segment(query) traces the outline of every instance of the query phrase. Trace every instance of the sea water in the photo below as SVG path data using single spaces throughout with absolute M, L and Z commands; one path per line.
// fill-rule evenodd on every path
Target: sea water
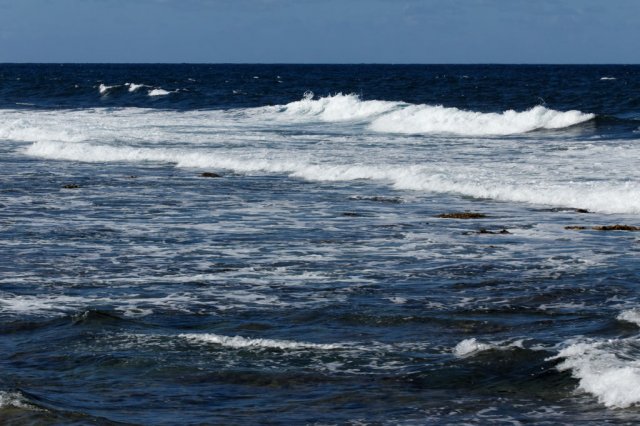
M 640 421 L 640 233 L 633 231 L 640 222 L 640 66 L 149 65 L 0 65 L 0 66 L 0 421 L 17 424 L 339 424 L 634 423 Z

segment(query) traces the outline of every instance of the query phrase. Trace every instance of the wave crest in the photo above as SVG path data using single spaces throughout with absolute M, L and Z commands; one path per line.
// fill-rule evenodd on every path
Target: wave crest
M 419 104 L 373 100 L 362 100 L 355 94 L 346 95 L 342 94 L 314 99 L 312 93 L 308 92 L 303 99 L 282 106 L 279 110 L 283 118 L 303 120 L 313 119 L 326 122 L 363 121 L 368 124 L 370 130 L 386 133 L 421 134 L 449 134 L 465 136 L 482 136 L 519 134 L 541 129 L 559 129 L 569 127 L 593 119 L 595 115 L 575 110 L 567 111 L 558 111 L 541 106 L 537 106 L 525 111 L 508 110 L 501 113 L 486 113 L 463 110 L 457 108 Z
M 640 403 L 640 364 L 637 360 L 637 354 L 640 347 L 638 340 L 634 338 L 627 339 L 615 339 L 604 341 L 592 341 L 578 342 L 571 344 L 559 352 L 557 356 L 551 358 L 549 360 L 564 359 L 556 368 L 560 371 L 570 370 L 574 378 L 579 379 L 579 389 L 595 396 L 598 401 L 611 408 L 626 408 Z

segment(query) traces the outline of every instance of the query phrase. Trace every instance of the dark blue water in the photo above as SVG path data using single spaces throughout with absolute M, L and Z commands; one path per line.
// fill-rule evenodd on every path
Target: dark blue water
M 24 65 L 0 65 L 0 422 L 6 424 L 455 424 L 530 423 L 553 424 L 632 424 L 640 421 L 639 238 L 640 72 L 640 66 L 145 65 Z M 467 219 L 451 213 L 478 213 Z

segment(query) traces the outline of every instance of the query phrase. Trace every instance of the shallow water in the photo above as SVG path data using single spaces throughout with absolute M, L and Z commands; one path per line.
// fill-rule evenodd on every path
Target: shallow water
M 639 233 L 593 230 L 594 226 L 618 224 L 639 225 L 640 201 L 637 185 L 640 67 L 290 66 L 56 66 L 4 65 L 0 67 L 0 329 L 0 419 L 5 423 L 125 424 L 356 423 L 634 423 L 640 420 L 640 311 L 638 307 Z M 479 212 L 486 217 L 459 219 L 438 217 L 452 212 Z M 201 177 L 202 172 L 216 172 L 221 177 Z

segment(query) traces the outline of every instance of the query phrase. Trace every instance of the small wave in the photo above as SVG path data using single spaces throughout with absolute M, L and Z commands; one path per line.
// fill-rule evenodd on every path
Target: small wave
M 639 326 L 640 326 L 640 310 L 638 309 L 632 309 L 624 311 L 618 315 L 617 319 L 619 320 L 628 322 L 633 323 Z
M 148 96 L 153 97 L 161 96 L 165 96 L 173 93 L 177 93 L 179 90 L 168 91 L 164 89 L 160 88 L 154 88 L 148 92 Z
M 640 403 L 640 361 L 637 356 L 640 349 L 640 342 L 636 338 L 614 339 L 603 341 L 588 341 L 571 343 L 556 355 L 548 360 L 564 359 L 556 368 L 560 371 L 571 371 L 573 377 L 579 380 L 579 389 L 595 396 L 599 402 L 611 408 L 626 408 Z
M 612 80 L 616 80 L 616 78 L 614 77 L 601 77 L 600 80 L 606 81 L 610 80 L 608 81 Z
M 181 334 L 178 336 L 192 342 L 199 343 L 215 344 L 236 349 L 243 349 L 247 348 L 260 349 L 304 350 L 309 349 L 326 350 L 330 350 L 342 348 L 344 346 L 337 344 L 320 344 L 282 340 L 264 339 L 254 339 L 237 336 L 232 337 L 228 336 L 213 334 Z
M 366 121 L 372 131 L 387 133 L 416 134 L 448 134 L 466 136 L 483 136 L 520 134 L 542 129 L 563 129 L 593 119 L 595 115 L 575 110 L 567 111 L 558 111 L 541 106 L 536 106 L 528 110 L 520 112 L 509 110 L 499 113 L 486 113 L 463 110 L 457 108 L 419 104 L 421 105 L 375 100 L 363 101 L 356 95 L 345 95 L 341 94 L 315 99 L 313 93 L 307 92 L 303 99 L 281 106 L 279 110 L 284 117 L 302 119 L 313 119 L 329 122 L 354 121 Z
M 108 86 L 104 84 L 100 84 L 99 87 L 99 92 L 101 95 L 105 95 L 106 94 L 111 90 L 119 86 L 116 85 Z
M 128 91 L 131 92 L 135 92 L 139 89 L 147 86 L 144 84 L 126 83 L 125 82 L 125 86 L 128 86 Z
M 476 338 L 469 338 L 471 339 L 466 339 L 458 343 L 452 351 L 455 356 L 461 358 L 465 358 L 489 350 L 504 350 L 514 348 L 523 348 L 523 340 L 518 340 L 514 342 L 508 342 L 486 343 L 479 342 Z
M 22 394 L 18 392 L 12 392 L 0 391 L 0 408 L 18 408 L 39 411 L 41 410 L 28 402 Z

